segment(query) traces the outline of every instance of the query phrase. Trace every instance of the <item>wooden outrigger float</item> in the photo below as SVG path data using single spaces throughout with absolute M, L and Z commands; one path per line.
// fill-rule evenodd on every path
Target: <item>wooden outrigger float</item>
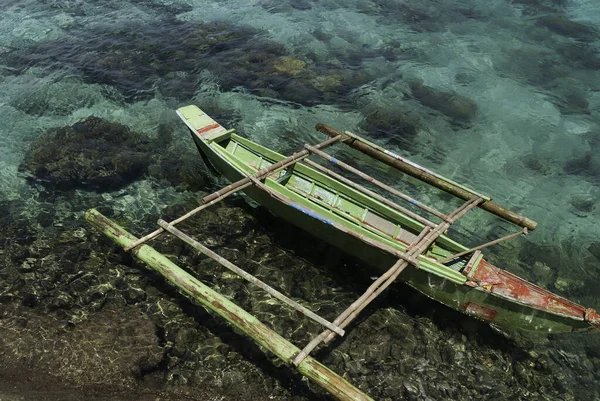
M 371 302 L 398 278 L 428 296 L 452 308 L 503 328 L 545 333 L 584 331 L 600 328 L 600 317 L 595 311 L 572 302 L 492 265 L 483 258 L 481 249 L 535 230 L 537 223 L 495 203 L 488 197 L 430 171 L 350 132 L 341 132 L 322 124 L 316 126 L 331 138 L 286 157 L 237 135 L 234 130 L 227 130 L 195 106 L 186 106 L 176 111 L 190 129 L 198 148 L 213 166 L 233 183 L 202 199 L 202 205 L 170 222 L 159 220 L 157 230 L 139 239 L 93 209 L 86 212 L 86 219 L 110 238 L 161 274 L 186 294 L 220 315 L 303 374 L 341 400 L 366 400 L 370 398 L 309 356 L 312 350 L 345 333 L 344 328 Z M 328 321 L 226 260 L 174 226 L 238 191 L 244 191 L 249 197 L 284 219 L 364 261 L 382 273 L 363 294 L 332 322 Z M 173 235 L 323 326 L 324 330 L 301 350 L 269 329 L 255 318 L 181 269 L 145 243 L 164 233 Z M 464 204 L 449 214 L 443 213 L 327 154 L 324 149 L 338 143 L 344 143 L 408 174 L 464 200 Z M 449 227 L 476 206 L 522 227 L 520 231 L 470 249 L 444 235 Z M 433 221 L 311 160 L 308 156 L 316 156 L 367 181 L 433 216 Z

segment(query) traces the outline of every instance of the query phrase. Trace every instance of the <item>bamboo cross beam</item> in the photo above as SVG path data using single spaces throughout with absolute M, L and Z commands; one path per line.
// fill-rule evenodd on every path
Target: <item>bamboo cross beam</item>
M 399 275 L 409 264 L 404 263 L 396 263 L 389 271 L 372 284 L 362 297 L 350 307 L 333 322 L 343 328 L 347 326 L 359 313 L 375 299 L 390 285 L 394 282 Z M 423 230 L 407 250 L 407 255 L 414 258 L 425 253 L 429 246 L 435 242 L 450 226 L 453 222 L 444 222 L 437 226 L 432 230 L 427 227 Z M 461 217 L 483 200 L 479 198 L 475 199 L 467 202 L 456 210 L 453 214 L 456 220 Z M 327 334 L 323 340 L 325 344 L 331 342 L 336 335 L 330 331 L 325 331 Z M 375 290 L 371 288 L 379 284 Z
M 341 168 L 353 173 L 379 187 L 407 201 L 413 205 L 443 220 L 446 220 L 446 215 L 420 202 L 398 190 L 366 174 L 360 170 L 353 167 L 335 158 L 324 152 L 320 151 L 309 145 L 305 145 L 305 147 L 318 156 L 325 159 Z M 304 161 L 314 167 L 316 163 L 313 162 L 308 159 Z M 330 172 L 331 170 L 326 169 L 327 173 L 333 176 Z M 318 168 L 324 168 L 317 164 Z M 340 175 L 336 175 L 336 177 L 341 177 Z
M 492 241 L 486 243 L 455 254 L 442 259 L 438 260 L 438 263 L 445 263 L 449 261 L 471 253 L 488 247 L 522 235 L 527 235 L 527 228 L 525 227 L 520 231 L 510 234 Z
M 352 304 L 332 323 L 344 329 L 360 312 L 383 292 L 390 285 L 394 282 L 399 275 L 408 265 L 407 261 L 399 260 L 385 273 L 381 276 Z M 406 253 L 408 257 L 415 258 L 424 253 L 430 245 L 434 243 L 451 225 L 454 222 L 462 217 L 470 210 L 483 201 L 481 198 L 472 198 L 449 215 L 449 220 L 438 225 L 431 231 L 428 226 L 422 231 Z M 325 330 L 311 341 L 295 358 L 293 364 L 298 365 L 322 342 L 328 343 L 335 337 L 335 333 L 329 330 Z
M 203 254 L 209 257 L 246 280 L 254 284 L 276 298 L 313 320 L 342 336 L 343 336 L 345 331 L 333 324 L 270 286 L 214 252 L 189 236 L 163 220 L 159 220 L 157 224 L 173 235 L 177 237 Z
M 466 213 L 475 207 L 481 204 L 484 200 L 480 198 L 473 197 L 466 202 L 458 208 L 448 216 L 448 222 L 447 220 L 448 227 L 459 219 L 463 217 Z
M 473 197 L 473 192 L 446 179 L 442 179 L 438 176 L 422 168 L 416 167 L 415 163 L 408 163 L 405 159 L 401 159 L 390 152 L 378 149 L 370 144 L 365 140 L 359 140 L 357 135 L 351 136 L 324 124 L 319 123 L 315 126 L 317 130 L 330 136 L 346 135 L 342 142 L 374 158 L 403 172 L 462 199 L 467 200 Z M 537 227 L 537 222 L 497 204 L 490 200 L 484 200 L 479 207 L 512 223 L 533 230 Z
M 423 238 L 427 235 L 428 235 L 431 230 L 431 227 L 424 227 L 424 228 L 419 234 L 412 244 L 411 244 L 407 247 L 406 252 L 410 251 L 412 249 L 421 242 Z
M 362 310 L 369 302 L 369 301 L 374 299 L 373 295 L 377 296 L 381 292 L 377 290 L 383 288 L 382 284 L 386 283 L 391 277 L 393 281 L 409 264 L 403 260 L 398 260 L 392 267 L 377 279 L 368 289 L 339 316 L 334 320 L 333 324 L 342 326 L 346 321 L 346 320 L 353 312 Z M 321 333 L 307 344 L 296 356 L 293 362 L 296 366 L 300 365 L 319 344 L 327 340 L 332 331 L 326 330 Z
M 285 204 L 290 206 L 313 218 L 315 218 L 325 223 L 330 225 L 343 232 L 371 246 L 379 249 L 420 268 L 418 260 L 409 256 L 404 252 L 397 250 L 378 241 L 369 238 L 357 233 L 341 224 L 335 222 L 322 216 L 313 210 L 309 209 L 297 204 L 287 197 L 286 196 L 271 190 L 264 184 L 257 180 L 254 181 L 255 186 L 268 194 L 272 197 L 277 199 Z
M 240 190 L 252 185 L 250 177 L 246 177 L 207 196 L 202 199 L 202 205 L 173 221 L 169 222 L 170 225 L 175 225 L 223 199 Z M 309 150 L 302 150 L 278 162 L 257 171 L 252 177 L 256 179 L 261 179 L 276 172 L 286 168 L 300 160 L 304 159 L 310 155 Z M 141 238 L 124 249 L 128 251 L 156 237 L 165 231 L 162 227 Z M 323 149 L 343 139 L 343 135 L 332 137 L 314 146 L 318 149 Z
M 401 206 L 378 194 L 326 168 L 307 159 L 304 162 L 314 168 L 338 180 L 343 183 L 368 195 L 390 207 L 407 215 L 417 221 L 427 226 L 434 227 L 436 224 L 425 218 Z
M 301 350 L 261 322 L 257 318 L 192 276 L 159 252 L 147 245 L 143 245 L 132 250 L 132 254 L 160 274 L 187 296 L 222 317 L 252 339 L 260 346 L 270 351 L 285 363 L 291 366 L 294 356 Z M 334 372 L 311 357 L 307 357 L 297 368 L 300 373 L 330 393 L 340 401 L 374 401 L 370 397 L 348 382 Z M 94 209 L 89 209 L 84 216 L 89 223 L 109 238 L 122 247 L 128 247 L 137 240 L 133 235 Z

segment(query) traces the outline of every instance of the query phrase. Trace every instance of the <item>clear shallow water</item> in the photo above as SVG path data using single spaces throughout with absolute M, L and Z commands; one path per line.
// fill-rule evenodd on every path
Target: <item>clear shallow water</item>
M 507 266 L 540 284 L 598 309 L 600 305 L 592 277 L 600 277 L 600 264 L 587 249 L 600 235 L 600 107 L 600 40 L 584 32 L 556 33 L 539 22 L 540 17 L 556 14 L 591 26 L 600 25 L 600 13 L 594 1 L 540 2 L 446 2 L 354 1 L 346 2 L 204 1 L 170 2 L 150 1 L 71 1 L 4 2 L 0 34 L 0 200 L 18 202 L 35 210 L 41 187 L 29 184 L 18 168 L 31 142 L 49 128 L 70 125 L 92 115 L 119 122 L 153 137 L 161 123 L 173 127 L 175 143 L 194 152 L 182 125 L 175 120 L 172 110 L 189 102 L 223 111 L 231 119 L 227 123 L 254 140 L 287 153 L 306 143 L 320 140 L 313 127 L 319 121 L 369 137 L 422 164 L 493 197 L 497 202 L 540 222 L 539 228 L 526 239 L 530 244 L 557 247 L 559 259 L 545 261 L 554 271 L 551 280 L 531 273 L 528 263 Z M 157 187 L 143 180 L 112 194 L 77 193 L 81 197 L 130 214 L 135 221 L 159 212 L 165 206 L 196 195 Z M 415 82 L 468 98 L 478 106 L 474 118 L 459 122 L 419 102 L 411 93 Z M 283 56 L 301 60 L 306 78 L 283 82 L 260 76 L 260 68 L 249 75 L 237 61 L 264 48 L 273 49 L 271 64 Z M 401 138 L 390 127 L 373 132 L 365 128 L 364 120 L 376 110 L 402 111 L 420 122 L 417 135 Z M 202 35 L 226 34 L 221 40 L 235 38 L 211 57 L 186 62 L 206 50 L 177 44 L 177 36 L 192 33 L 200 26 L 218 26 Z M 465 231 L 488 233 L 492 225 L 479 213 L 467 219 Z M 558 276 L 574 282 L 586 276 L 585 285 L 556 286 Z M 515 261 L 520 253 L 535 258 L 537 252 L 506 247 Z M 442 200 L 428 196 L 430 203 L 442 207 Z M 152 57 L 162 52 L 170 54 L 168 60 Z
M 373 78 L 352 90 L 346 97 L 308 107 L 269 102 L 244 89 L 243 83 L 225 92 L 217 70 L 186 71 L 197 76 L 198 86 L 192 99 L 149 95 L 143 102 L 123 102 L 117 84 L 103 83 L 99 76 L 82 76 L 81 65 L 60 63 L 61 52 L 91 51 L 81 48 L 86 42 L 54 50 L 40 57 L 59 59 L 49 66 L 36 66 L 35 56 L 15 75 L 15 63 L 2 67 L 1 100 L 3 150 L 0 195 L 12 200 L 27 184 L 14 170 L 29 142 L 48 127 L 68 125 L 92 114 L 120 122 L 150 135 L 171 109 L 190 101 L 200 103 L 210 99 L 214 106 L 237 110 L 237 127 L 253 138 L 287 152 L 294 144 L 318 138 L 312 131 L 315 122 L 321 121 L 370 136 L 359 127 L 365 111 L 378 108 L 397 109 L 413 114 L 423 124 L 410 153 L 415 160 L 494 197 L 498 201 L 540 222 L 540 227 L 531 240 L 549 244 L 577 238 L 583 248 L 599 236 L 599 208 L 595 207 L 599 192 L 596 149 L 591 148 L 589 139 L 598 137 L 598 70 L 583 68 L 559 54 L 558 47 L 581 43 L 535 24 L 536 19 L 553 9 L 499 1 L 477 4 L 457 2 L 444 5 L 429 3 L 418 6 L 400 2 L 354 2 L 348 3 L 211 2 L 174 4 L 148 1 L 135 3 L 62 1 L 7 4 L 0 29 L 6 56 L 16 51 L 52 41 L 75 42 L 83 34 L 100 36 L 96 46 L 109 46 L 116 36 L 103 39 L 99 33 L 164 25 L 166 19 L 197 23 L 222 23 L 255 28 L 248 42 L 266 40 L 282 44 L 289 55 L 314 64 L 339 66 L 340 70 L 361 69 Z M 417 80 L 442 91 L 453 91 L 477 103 L 477 115 L 467 126 L 455 127 L 445 117 L 411 99 L 407 82 Z M 569 2 L 563 13 L 572 20 L 592 23 L 598 17 L 588 3 Z M 579 113 L 565 113 L 558 109 L 566 88 L 577 92 L 589 105 Z M 586 154 L 591 152 L 591 160 L 584 174 L 565 174 L 565 164 Z M 562 70 L 546 78 L 541 73 L 540 56 Z M 584 216 L 571 205 L 580 199 L 595 204 Z M 597 41 L 583 43 L 589 55 L 598 48 Z M 288 126 L 298 137 L 280 132 Z M 88 61 L 69 58 L 68 62 Z

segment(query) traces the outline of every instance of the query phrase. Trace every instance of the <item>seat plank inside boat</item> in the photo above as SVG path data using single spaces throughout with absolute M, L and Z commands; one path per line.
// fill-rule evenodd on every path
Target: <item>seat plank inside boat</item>
M 400 225 L 399 223 L 389 220 L 367 206 L 359 203 L 332 189 L 321 185 L 308 177 L 304 177 L 299 174 L 292 174 L 285 184 L 287 188 L 322 206 L 326 207 L 335 213 L 343 216 L 369 230 L 378 234 L 404 242 L 406 244 L 411 244 L 418 236 Z

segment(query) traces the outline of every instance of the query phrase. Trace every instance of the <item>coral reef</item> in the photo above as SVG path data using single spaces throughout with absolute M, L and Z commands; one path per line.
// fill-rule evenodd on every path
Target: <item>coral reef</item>
M 151 25 L 147 24 L 87 29 L 68 38 L 45 42 L 9 55 L 8 62 L 19 72 L 26 72 L 31 66 L 65 69 L 82 76 L 86 82 L 113 86 L 130 101 L 148 99 L 160 94 L 182 100 L 193 98 L 201 83 L 201 73 L 207 71 L 216 76 L 221 87 L 225 90 L 244 88 L 256 94 L 309 105 L 325 103 L 347 103 L 345 97 L 355 88 L 372 79 L 368 74 L 328 62 L 317 63 L 289 56 L 282 44 L 263 38 L 257 30 L 220 23 L 206 24 L 197 24 L 166 18 L 160 23 Z M 358 57 L 372 57 L 371 52 Z
M 148 138 L 132 131 L 117 123 L 110 123 L 96 117 L 89 118 L 72 126 L 52 129 L 41 135 L 32 143 L 31 149 L 21 166 L 21 170 L 31 172 L 38 181 L 60 189 L 87 188 L 101 191 L 119 188 L 142 176 L 146 172 L 151 160 L 150 154 L 151 144 Z
M 402 147 L 409 147 L 419 132 L 420 126 L 419 122 L 400 110 L 401 106 L 397 104 L 395 108 L 394 106 L 368 108 L 363 111 L 365 118 L 361 123 L 360 127 L 366 131 L 371 135 L 375 137 L 381 137 L 388 138 L 390 141 L 405 145 Z
M 33 180 L 47 186 L 63 190 L 80 188 L 100 192 L 115 190 L 125 186 L 147 174 L 181 189 L 197 189 L 205 183 L 205 175 L 198 161 L 198 156 L 183 155 L 168 151 L 169 133 L 165 133 L 166 127 L 161 127 L 157 140 L 153 140 L 142 134 L 134 132 L 119 123 L 111 122 L 93 116 L 71 126 L 50 129 L 35 140 L 20 167 L 21 171 L 29 172 Z

